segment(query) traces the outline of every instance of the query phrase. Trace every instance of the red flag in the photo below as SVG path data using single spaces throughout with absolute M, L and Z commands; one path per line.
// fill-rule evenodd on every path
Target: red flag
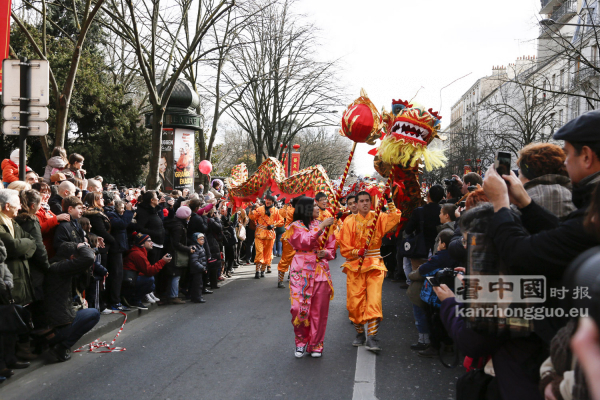
M 1 61 L 9 57 L 9 50 L 10 28 L 11 0 L 6 0 L 8 1 L 0 2 L 0 9 L 0 61 Z M 0 63 L 0 95 L 2 91 L 2 66 Z

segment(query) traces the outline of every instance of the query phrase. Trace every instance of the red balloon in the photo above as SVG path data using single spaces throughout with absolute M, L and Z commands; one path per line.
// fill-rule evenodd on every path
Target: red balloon
M 211 162 L 207 160 L 204 160 L 199 163 L 199 171 L 203 174 L 207 175 L 211 173 L 213 167 L 212 166 Z

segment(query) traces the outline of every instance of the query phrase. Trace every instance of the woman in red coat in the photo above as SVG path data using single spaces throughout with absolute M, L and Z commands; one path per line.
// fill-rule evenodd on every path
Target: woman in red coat
M 40 192 L 42 198 L 40 207 L 36 214 L 40 224 L 43 242 L 44 245 L 48 254 L 49 259 L 55 256 L 55 252 L 53 247 L 54 231 L 61 221 L 70 221 L 70 215 L 66 213 L 57 216 L 51 212 L 48 203 L 51 193 L 49 185 L 45 183 L 34 183 L 31 188 Z

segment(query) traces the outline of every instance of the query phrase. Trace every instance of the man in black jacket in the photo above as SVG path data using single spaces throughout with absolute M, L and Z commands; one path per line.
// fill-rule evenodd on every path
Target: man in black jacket
M 81 217 L 83 212 L 83 205 L 80 199 L 74 196 L 69 196 L 62 200 L 66 212 L 71 216 L 70 221 L 64 221 L 57 227 L 54 238 L 53 246 L 56 252 L 64 242 L 83 243 L 86 241 L 85 234 L 78 221 Z
M 53 353 L 59 361 L 63 362 L 70 359 L 71 348 L 81 337 L 95 326 L 100 318 L 100 313 L 96 308 L 91 308 L 75 311 L 72 304 L 73 299 L 72 292 L 72 280 L 92 267 L 94 260 L 94 251 L 85 243 L 79 243 L 65 242 L 58 248 L 56 256 L 51 261 L 51 265 L 44 282 L 44 307 L 49 326 L 54 329 L 46 337 Z
M 564 273 L 569 264 L 582 252 L 598 244 L 597 238 L 584 228 L 584 218 L 590 202 L 591 195 L 600 180 L 600 137 L 597 133 L 597 128 L 600 124 L 600 111 L 593 111 L 584 114 L 566 124 L 554 134 L 554 140 L 565 140 L 564 150 L 567 156 L 565 163 L 568 174 L 573 184 L 573 202 L 578 208 L 567 216 L 563 222 L 532 200 L 515 174 L 501 176 L 492 168 L 487 172 L 484 187 L 485 193 L 494 206 L 495 214 L 489 230 L 499 254 L 515 274 L 532 275 L 544 275 L 548 281 L 548 287 L 562 287 L 561 282 Z M 555 318 L 546 318 L 535 326 L 536 333 L 548 343 L 566 320 Z M 522 215 L 520 220 L 511 212 L 509 207 L 511 202 L 518 207 Z M 544 306 L 564 307 L 554 298 Z

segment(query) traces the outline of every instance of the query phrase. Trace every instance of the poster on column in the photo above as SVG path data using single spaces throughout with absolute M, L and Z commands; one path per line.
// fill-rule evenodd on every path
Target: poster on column
M 195 135 L 193 130 L 176 128 L 175 131 L 174 138 L 173 159 L 175 163 L 174 184 L 174 189 L 179 190 L 188 189 L 193 192 L 194 170 L 194 161 Z
M 174 130 L 171 128 L 164 128 L 163 132 L 161 150 L 161 157 L 159 161 L 159 178 L 160 190 L 163 192 L 171 192 L 174 188 L 174 160 L 173 150 L 174 142 Z

